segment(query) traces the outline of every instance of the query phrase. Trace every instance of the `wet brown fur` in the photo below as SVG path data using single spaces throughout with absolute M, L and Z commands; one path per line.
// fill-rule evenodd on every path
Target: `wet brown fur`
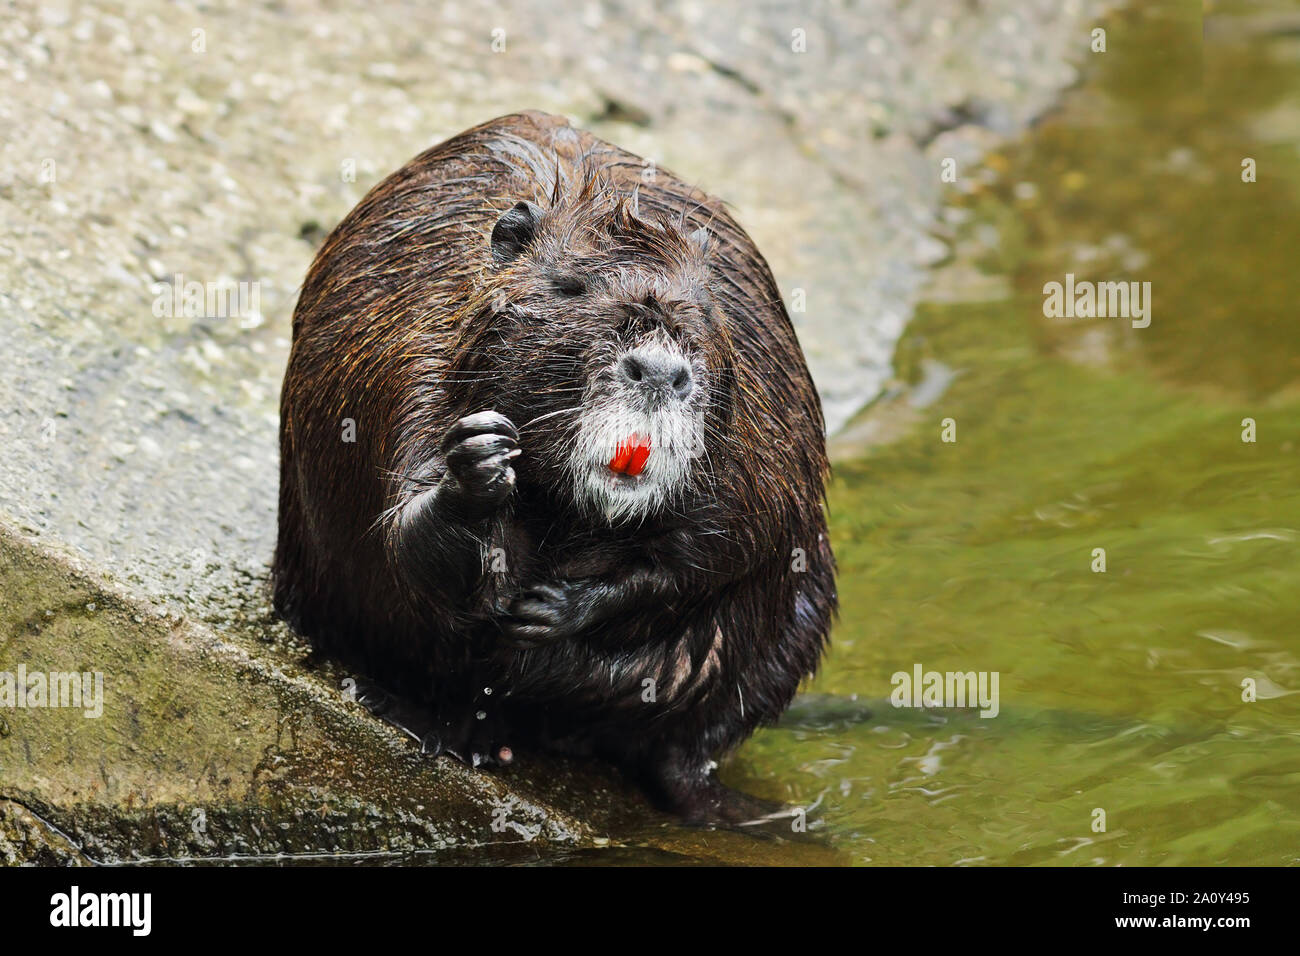
M 326 239 L 305 281 L 294 317 L 292 351 L 282 396 L 279 540 L 273 567 L 277 610 L 318 647 L 433 708 L 448 729 L 469 712 L 488 706 L 506 734 L 591 749 L 639 772 L 665 803 L 691 815 L 707 816 L 714 790 L 709 761 L 782 713 L 803 678 L 815 671 L 836 602 L 823 504 L 827 467 L 820 406 L 770 269 L 723 205 L 662 169 L 647 178 L 643 159 L 535 111 L 495 119 L 430 149 L 375 187 Z M 629 528 L 608 528 L 567 501 L 556 464 L 537 451 L 572 439 L 572 415 L 548 413 L 580 404 L 579 372 L 592 361 L 571 327 L 542 342 L 536 354 L 519 355 L 507 319 L 547 305 L 574 262 L 604 281 L 600 302 L 614 301 L 641 331 L 659 322 L 696 350 L 708 387 L 708 438 L 690 488 L 660 515 Z M 486 409 L 507 413 L 519 429 L 518 488 L 496 518 L 440 532 L 417 549 L 401 530 L 403 508 L 442 479 L 439 442 L 460 418 Z M 628 611 L 586 633 L 523 650 L 502 639 L 502 624 L 522 589 L 537 581 L 609 581 L 628 589 Z M 538 249 L 528 275 L 493 260 L 488 239 L 500 215 L 521 199 L 546 209 L 548 248 Z M 596 327 L 595 304 L 574 307 L 575 328 Z M 708 233 L 706 256 L 687 237 L 702 226 Z M 355 442 L 342 441 L 345 419 L 355 423 Z M 656 701 L 645 701 L 646 679 L 654 680 Z M 555 276 L 536 265 L 555 261 Z

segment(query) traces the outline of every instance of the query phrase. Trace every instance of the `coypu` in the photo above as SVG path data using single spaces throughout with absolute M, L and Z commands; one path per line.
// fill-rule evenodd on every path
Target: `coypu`
M 435 146 L 374 187 L 323 243 L 300 293 L 282 399 L 279 534 L 273 569 L 275 609 L 313 644 L 431 712 L 429 746 L 478 765 L 508 762 L 518 741 L 611 759 L 640 778 L 660 804 L 696 821 L 743 817 L 714 778 L 714 758 L 779 716 L 819 661 L 837 599 L 823 504 L 827 464 L 821 406 L 768 265 L 720 202 L 663 171 L 546 113 L 528 112 L 495 119 Z

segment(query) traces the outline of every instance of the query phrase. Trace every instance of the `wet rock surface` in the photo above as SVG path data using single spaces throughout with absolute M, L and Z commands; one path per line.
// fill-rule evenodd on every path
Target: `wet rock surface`
M 671 826 L 613 773 L 581 764 L 526 759 L 508 772 L 488 774 L 420 753 L 401 732 L 370 717 L 347 691 L 346 676 L 285 646 L 255 645 L 165 613 L 150 612 L 122 593 L 99 587 L 78 568 L 8 534 L 0 534 L 0 666 L 24 688 L 24 704 L 0 710 L 0 862 L 52 865 L 140 863 L 511 863 L 560 862 L 627 853 L 652 859 L 837 862 L 838 856 L 814 842 L 688 831 Z M 73 690 L 50 674 L 91 675 Z
M 455 763 L 425 759 L 394 730 L 358 714 L 360 707 L 318 674 L 307 676 L 295 661 L 219 638 L 207 629 L 163 614 L 146 615 L 128 599 L 96 587 L 72 570 L 5 537 L 0 543 L 0 620 L 8 637 L 0 653 L 0 669 L 20 676 L 28 705 L 5 710 L 0 746 L 4 798 L 43 824 L 47 851 L 101 862 L 328 855 L 360 857 L 494 847 L 520 842 L 572 843 L 591 838 L 586 825 L 534 802 L 499 778 L 473 772 Z M 82 695 L 40 681 L 48 673 L 101 674 L 99 691 L 83 680 Z M 0 832 L 32 828 L 30 818 L 12 811 Z
M 928 266 L 946 256 L 939 160 L 969 161 L 1040 114 L 1072 77 L 1100 1 L 915 4 L 884 0 L 855 5 L 585 3 L 560 11 L 526 3 L 336 6 L 301 0 L 223 8 L 156 1 L 69 4 L 22 1 L 0 27 L 0 312 L 7 357 L 0 369 L 0 519 L 19 533 L 5 538 L 2 668 L 67 666 L 106 673 L 112 704 L 97 721 L 55 710 L 0 713 L 0 857 L 18 859 L 200 858 L 287 853 L 491 852 L 513 832 L 490 830 L 492 801 L 517 799 L 530 846 L 587 847 L 637 798 L 590 771 L 535 803 L 524 794 L 553 767 L 488 778 L 443 761 L 419 763 L 408 743 L 336 693 L 337 674 L 305 667 L 306 650 L 269 618 L 264 581 L 275 529 L 278 395 L 296 290 L 321 239 L 373 184 L 425 147 L 489 117 L 528 107 L 558 112 L 727 199 L 773 265 L 835 428 L 879 392 Z M 194 281 L 204 290 L 202 307 L 187 310 L 183 291 Z M 661 826 L 642 805 L 630 827 Z M 204 810 L 207 831 L 194 830 L 192 811 Z M 699 847 L 655 852 L 708 857 Z

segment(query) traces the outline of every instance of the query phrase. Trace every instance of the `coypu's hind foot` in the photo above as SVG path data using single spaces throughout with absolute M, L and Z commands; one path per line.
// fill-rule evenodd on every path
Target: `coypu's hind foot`
M 503 742 L 508 737 L 503 719 L 492 717 L 497 708 L 487 709 L 480 707 L 457 708 L 454 717 L 441 716 L 427 706 L 419 705 L 368 680 L 358 680 L 357 685 L 357 700 L 377 717 L 402 731 L 420 744 L 421 752 L 434 757 L 446 754 L 474 767 L 508 766 L 514 759 L 513 747 Z
M 498 707 L 491 707 L 481 700 L 467 708 L 456 708 L 452 716 L 441 720 L 436 731 L 441 751 L 472 767 L 501 767 L 510 765 L 514 759 L 514 749 L 503 741 L 508 737 L 508 729 Z
M 672 808 L 689 824 L 714 827 L 750 827 L 793 818 L 798 809 L 777 802 L 765 800 L 726 786 L 713 777 L 709 777 L 706 783 L 691 789 L 681 796 Z
M 797 813 L 797 808 L 759 798 L 725 786 L 717 778 L 711 762 L 685 761 L 668 757 L 653 764 L 649 771 L 648 785 L 652 794 L 664 808 L 680 816 L 688 824 L 715 827 L 755 826 L 792 817 Z

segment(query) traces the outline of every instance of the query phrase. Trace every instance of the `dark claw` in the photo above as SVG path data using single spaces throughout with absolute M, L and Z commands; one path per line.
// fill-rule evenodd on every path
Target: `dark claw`
M 448 431 L 442 442 L 442 450 L 445 454 L 454 445 L 474 436 L 489 434 L 497 434 L 505 436 L 513 442 L 518 442 L 518 432 L 511 419 L 494 411 L 489 410 L 472 414 L 459 419 Z
M 467 437 L 451 446 L 447 453 L 448 466 L 468 465 L 489 460 L 495 456 L 504 456 L 511 452 L 518 450 L 516 440 L 508 436 L 495 433 L 486 433 Z
M 356 701 L 377 717 L 383 717 L 391 706 L 393 701 L 391 695 L 376 685 L 358 682 Z
M 546 625 L 527 624 L 515 621 L 507 621 L 504 626 L 504 635 L 506 643 L 516 648 L 525 650 L 538 648 L 551 642 L 560 636 L 554 629 Z
M 535 599 L 523 599 L 515 604 L 513 610 L 514 616 L 530 624 L 539 624 L 557 627 L 563 623 L 564 613 L 562 609 Z
M 534 586 L 526 589 L 523 596 L 536 602 L 562 603 L 567 600 L 567 594 L 561 587 L 543 584 Z

